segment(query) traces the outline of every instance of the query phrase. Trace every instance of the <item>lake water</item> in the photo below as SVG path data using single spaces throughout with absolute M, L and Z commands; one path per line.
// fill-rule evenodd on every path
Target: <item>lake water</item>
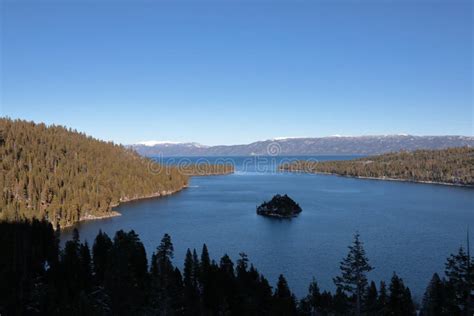
M 279 274 L 284 274 L 296 296 L 301 297 L 306 294 L 309 283 L 314 275 L 322 289 L 334 289 L 332 278 L 339 273 L 339 262 L 346 254 L 355 232 L 359 232 L 364 243 L 370 262 L 375 268 L 368 276 L 374 281 L 389 280 L 395 270 L 411 289 L 415 299 L 420 299 L 433 273 L 443 271 L 446 257 L 466 243 L 467 226 L 474 227 L 474 190 L 467 188 L 388 181 L 354 179 L 328 175 L 277 173 L 275 167 L 283 158 L 268 157 L 252 158 L 233 157 L 236 168 L 235 174 L 223 176 L 197 177 L 191 179 L 189 188 L 171 196 L 132 202 L 120 205 L 117 209 L 123 216 L 77 224 L 82 239 L 87 239 L 91 244 L 100 228 L 111 236 L 119 229 L 136 230 L 145 246 L 149 258 L 165 233 L 170 233 L 175 249 L 175 263 L 182 267 L 186 248 L 197 248 L 199 253 L 203 243 L 207 244 L 212 258 L 218 260 L 225 253 L 237 260 L 239 252 L 245 252 L 251 261 L 274 285 Z M 303 210 L 299 217 L 289 220 L 279 220 L 256 215 L 256 206 L 278 193 L 287 194 L 300 204 Z M 316 160 L 347 159 L 352 157 L 311 157 Z M 71 230 L 65 230 L 62 235 L 63 242 L 71 237 Z M 172 158 L 167 163 L 175 163 L 180 159 Z

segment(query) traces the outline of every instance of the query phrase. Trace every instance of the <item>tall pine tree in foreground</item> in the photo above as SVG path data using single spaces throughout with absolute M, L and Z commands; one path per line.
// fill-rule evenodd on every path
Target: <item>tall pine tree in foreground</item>
M 472 315 L 472 311 L 471 307 L 472 303 L 472 293 L 474 290 L 474 271 L 473 260 L 470 256 L 469 251 L 467 252 L 461 247 L 457 254 L 451 256 L 447 259 L 445 273 L 448 280 L 448 286 L 451 287 L 454 293 L 454 302 L 460 309 L 464 315 Z
M 367 288 L 368 283 L 367 278 L 367 273 L 373 269 L 366 256 L 363 244 L 360 240 L 360 235 L 356 232 L 352 245 L 349 246 L 349 254 L 341 261 L 340 265 L 341 275 L 334 278 L 334 282 L 338 289 L 344 292 L 355 296 L 356 302 L 356 315 L 359 316 L 361 313 L 361 302 Z

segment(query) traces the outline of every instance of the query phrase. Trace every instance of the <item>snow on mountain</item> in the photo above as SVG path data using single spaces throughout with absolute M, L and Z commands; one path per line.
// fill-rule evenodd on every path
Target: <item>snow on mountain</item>
M 142 145 L 151 147 L 152 146 L 167 144 L 181 144 L 181 142 L 166 141 L 162 141 L 151 140 L 147 141 L 142 141 L 137 143 L 136 145 Z
M 451 147 L 460 147 L 465 146 L 474 147 L 474 137 L 470 136 L 418 136 L 403 134 L 397 135 L 382 135 L 348 136 L 336 135 L 316 138 L 308 137 L 282 137 L 254 142 L 249 144 L 208 146 L 193 142 L 183 143 L 167 141 L 146 141 L 130 146 L 140 154 L 146 156 L 232 156 L 269 155 L 269 149 L 275 142 L 279 144 L 279 155 L 370 155 L 403 150 L 410 151 L 421 149 L 441 149 Z

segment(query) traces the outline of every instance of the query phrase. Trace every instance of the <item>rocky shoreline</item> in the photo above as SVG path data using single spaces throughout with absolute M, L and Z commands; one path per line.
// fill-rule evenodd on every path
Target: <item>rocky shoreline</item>
M 121 198 L 119 202 L 111 205 L 111 208 L 114 208 L 118 206 L 122 203 L 125 203 L 139 200 L 148 199 L 166 196 L 171 195 L 180 191 L 188 187 L 187 185 L 186 185 L 177 190 L 170 190 L 157 192 L 149 195 L 144 196 L 140 196 L 129 198 L 130 197 Z M 104 214 L 96 215 L 88 214 L 81 216 L 79 220 L 76 222 L 62 226 L 61 225 L 61 229 L 66 228 L 72 227 L 78 223 L 87 221 L 103 219 L 119 216 L 123 215 L 116 211 L 112 210 L 109 212 Z

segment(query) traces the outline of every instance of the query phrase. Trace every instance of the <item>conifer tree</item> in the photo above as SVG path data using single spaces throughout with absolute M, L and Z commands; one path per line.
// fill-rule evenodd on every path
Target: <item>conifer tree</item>
M 397 316 L 406 316 L 415 315 L 415 308 L 412 300 L 410 291 L 404 284 L 403 280 L 394 273 L 392 277 L 391 282 L 389 287 L 390 293 L 388 301 L 388 308 L 390 315 Z
M 444 280 L 441 280 L 438 274 L 434 273 L 432 278 L 424 294 L 422 302 L 422 306 L 420 316 L 446 316 L 450 315 L 447 299 L 447 291 Z
M 366 293 L 364 300 L 364 306 L 365 314 L 369 316 L 371 315 L 375 316 L 378 315 L 378 294 L 376 286 L 374 281 L 372 281 L 369 286 Z
M 280 315 L 284 316 L 289 315 L 296 315 L 296 304 L 294 295 L 291 292 L 289 288 L 286 280 L 283 275 L 280 275 L 278 279 L 277 286 L 274 295 L 274 306 L 273 315 Z
M 387 284 L 383 281 L 380 282 L 379 293 L 377 303 L 377 309 L 379 313 L 380 316 L 388 315 L 388 295 L 386 285 Z
M 201 292 L 199 280 L 200 280 L 201 265 L 199 259 L 196 249 L 193 249 L 193 285 L 197 290 L 199 293 Z
M 199 295 L 197 275 L 194 273 L 196 272 L 195 263 L 191 250 L 188 248 L 186 253 L 183 272 L 184 276 L 183 282 L 184 290 L 185 314 L 188 315 L 194 315 L 198 313 L 200 309 L 199 306 Z
M 153 308 L 155 312 L 166 315 L 172 313 L 173 309 L 173 302 L 176 298 L 172 297 L 171 289 L 175 286 L 172 282 L 175 282 L 175 270 L 172 263 L 172 259 L 174 254 L 174 248 L 169 234 L 164 234 L 160 244 L 157 248 L 155 253 L 152 256 L 152 261 L 150 271 L 151 275 L 152 297 L 151 299 Z
M 348 255 L 342 260 L 340 265 L 341 275 L 334 278 L 334 282 L 339 289 L 355 296 L 356 302 L 356 315 L 359 316 L 361 313 L 361 307 L 362 299 L 367 287 L 367 272 L 369 272 L 373 269 L 369 263 L 364 250 L 363 244 L 360 240 L 360 236 L 357 232 L 354 236 L 354 240 L 352 245 L 348 247 L 349 249 Z
M 102 284 L 107 267 L 107 260 L 109 256 L 109 252 L 113 244 L 109 236 L 105 233 L 100 230 L 98 234 L 95 239 L 92 250 L 93 261 L 94 275 L 95 280 L 97 284 Z
M 457 254 L 451 255 L 447 260 L 445 267 L 445 273 L 448 280 L 449 286 L 453 289 L 455 297 L 454 298 L 456 306 L 457 304 L 461 309 L 466 315 L 470 314 L 471 306 L 472 305 L 471 298 L 472 298 L 471 294 L 474 289 L 474 267 L 473 260 L 465 251 L 461 246 Z
M 319 287 L 315 278 L 313 277 L 308 289 L 308 295 L 301 301 L 301 305 L 305 306 L 304 309 L 304 313 L 307 314 L 312 314 L 310 315 L 321 313 L 321 299 L 322 299 Z
M 149 277 L 145 249 L 138 236 L 134 231 L 126 232 L 121 230 L 116 232 L 114 239 L 112 249 L 111 247 L 107 261 L 107 268 L 105 273 L 104 282 L 105 289 L 107 293 L 111 298 L 111 305 L 112 313 L 118 315 L 127 315 L 139 313 L 143 313 L 144 308 L 147 306 L 149 287 Z

